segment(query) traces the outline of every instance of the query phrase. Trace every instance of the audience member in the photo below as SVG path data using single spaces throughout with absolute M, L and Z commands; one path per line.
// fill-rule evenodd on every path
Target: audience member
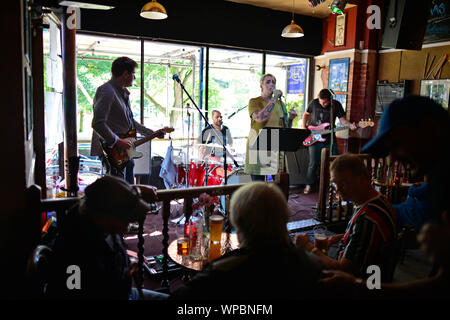
M 450 265 L 450 189 L 448 185 L 450 178 L 450 150 L 448 146 L 450 139 L 450 119 L 448 111 L 434 101 L 426 97 L 416 96 L 408 96 L 401 99 L 397 99 L 386 108 L 381 118 L 377 136 L 364 146 L 363 151 L 382 157 L 390 153 L 395 158 L 410 163 L 429 177 L 429 211 L 431 222 L 423 226 L 419 235 L 418 240 L 424 251 L 428 253 L 434 264 L 439 266 L 437 273 L 429 278 L 403 283 L 381 284 L 381 290 L 369 291 L 361 280 L 343 272 L 330 270 L 325 272 L 327 277 L 321 281 L 328 284 L 359 286 L 361 295 L 368 294 L 386 298 L 391 297 L 441 298 L 448 297 Z
M 60 224 L 60 228 L 54 247 L 54 264 L 52 270 L 52 277 L 49 282 L 47 292 L 50 297 L 60 299 L 138 299 L 140 293 L 136 288 L 132 288 L 132 277 L 135 267 L 130 262 L 122 235 L 127 232 L 128 224 L 133 221 L 143 222 L 151 206 L 141 198 L 151 201 L 156 199 L 156 194 L 153 188 L 148 186 L 130 186 L 125 180 L 112 176 L 106 176 L 97 180 L 85 189 L 85 197 L 80 200 L 80 204 L 70 209 Z M 141 293 L 144 299 L 165 299 L 167 295 L 143 289 Z
M 331 182 L 335 185 L 336 190 L 344 200 L 354 202 L 355 210 L 350 220 L 344 234 L 334 236 L 329 238 L 328 245 L 339 241 L 337 261 L 313 246 L 307 234 L 297 234 L 296 244 L 317 254 L 328 268 L 344 270 L 360 277 L 367 277 L 367 266 L 376 265 L 380 267 L 382 279 L 386 281 L 391 281 L 394 265 L 394 254 L 396 239 L 396 216 L 388 200 L 371 186 L 371 178 L 362 159 L 356 155 L 347 153 L 337 157 L 330 165 Z
M 286 225 L 290 214 L 285 197 L 277 185 L 260 182 L 252 182 L 238 189 L 231 198 L 230 219 L 232 224 L 236 230 L 240 244 L 240 248 L 224 255 L 208 265 L 188 283 L 174 292 L 173 299 L 210 299 L 214 300 L 233 299 L 292 299 L 324 297 L 324 293 L 320 294 L 317 284 L 322 268 L 318 260 L 311 254 L 294 246 L 289 236 Z
M 428 186 L 427 175 L 425 175 L 425 182 L 416 183 L 411 185 L 408 190 L 408 194 L 406 200 L 398 204 L 393 204 L 393 207 L 397 214 L 399 226 L 413 226 L 416 230 L 420 230 L 425 223 L 429 222 L 430 219 L 428 210 L 429 206 L 428 195 Z

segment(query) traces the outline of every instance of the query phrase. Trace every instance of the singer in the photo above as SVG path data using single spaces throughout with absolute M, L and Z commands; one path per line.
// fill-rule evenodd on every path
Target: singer
M 288 122 L 287 113 L 283 110 L 283 106 L 280 100 L 282 92 L 276 89 L 276 78 L 271 74 L 266 74 L 262 76 L 260 83 L 261 91 L 261 96 L 250 99 L 248 106 L 249 115 L 251 119 L 251 127 L 249 135 L 247 139 L 245 168 L 244 172 L 251 175 L 253 181 L 264 181 L 266 175 L 270 175 L 277 174 L 279 169 L 280 156 L 281 152 L 268 152 L 267 156 L 271 161 L 261 161 L 258 153 L 255 153 L 255 157 L 250 157 L 249 152 L 255 152 L 249 150 L 249 146 L 254 143 L 261 129 L 265 127 L 282 127 Z M 294 114 L 290 113 L 289 118 L 295 118 Z
M 309 125 L 318 126 L 324 123 L 331 123 L 330 118 L 331 104 L 333 107 L 333 113 L 334 117 L 333 122 L 337 117 L 341 124 L 349 126 L 350 130 L 355 130 L 357 127 L 346 119 L 346 114 L 340 102 L 332 98 L 332 95 L 329 89 L 322 89 L 319 93 L 317 98 L 311 101 L 303 115 L 302 122 L 303 128 L 307 129 Z M 323 134 L 322 137 L 327 140 L 323 142 L 317 142 L 308 147 L 309 155 L 309 160 L 307 174 L 307 184 L 304 190 L 304 194 L 309 194 L 311 191 L 314 184 L 317 180 L 318 176 L 317 172 L 320 164 L 321 156 L 321 150 L 324 148 L 330 148 L 331 134 Z M 332 155 L 338 155 L 337 141 L 334 137 Z

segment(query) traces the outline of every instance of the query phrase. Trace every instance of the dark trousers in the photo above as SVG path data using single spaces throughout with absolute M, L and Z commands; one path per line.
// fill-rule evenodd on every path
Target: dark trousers
M 309 185 L 313 185 L 317 181 L 318 175 L 318 170 L 320 167 L 321 157 L 321 153 L 322 149 L 326 148 L 330 148 L 328 140 L 324 142 L 318 142 L 308 147 L 309 155 L 309 161 L 308 166 L 306 183 Z M 333 141 L 333 155 L 338 155 L 337 141 Z

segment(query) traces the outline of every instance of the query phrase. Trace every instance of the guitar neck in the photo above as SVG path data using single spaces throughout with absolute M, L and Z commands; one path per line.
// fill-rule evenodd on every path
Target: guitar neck
M 156 130 L 158 131 L 155 131 L 149 135 L 138 140 L 134 141 L 134 147 L 137 147 L 151 140 L 155 137 L 160 133 L 160 130 Z
M 312 133 L 317 134 L 324 134 L 331 133 L 331 130 L 329 129 L 325 129 L 327 130 L 319 130 L 317 131 L 313 130 Z M 347 126 L 343 126 L 341 127 L 337 127 L 333 130 L 334 132 L 348 129 L 350 128 Z

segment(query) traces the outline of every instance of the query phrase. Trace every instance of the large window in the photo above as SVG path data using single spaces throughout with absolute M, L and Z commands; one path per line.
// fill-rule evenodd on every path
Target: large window
M 209 51 L 209 75 L 208 98 L 208 109 L 221 111 L 223 118 L 224 124 L 229 128 L 234 139 L 233 144 L 233 148 L 237 154 L 243 155 L 245 152 L 246 139 L 250 129 L 250 119 L 248 113 L 248 102 L 250 98 L 259 96 L 261 91 L 259 83 L 262 73 L 263 54 L 259 53 L 211 48 Z
M 283 91 L 284 99 L 286 104 L 286 108 L 288 112 L 292 109 L 294 109 L 298 115 L 293 124 L 294 128 L 300 127 L 301 119 L 306 107 L 305 96 L 306 98 L 307 88 L 308 59 L 304 58 L 293 57 L 278 55 L 268 55 L 266 57 L 266 73 L 271 73 L 277 78 L 277 88 Z
M 189 158 L 196 158 L 192 142 L 198 137 L 205 124 L 198 112 L 180 85 L 173 80 L 173 75 L 177 75 L 186 90 L 204 114 L 208 108 L 208 121 L 211 121 L 211 110 L 218 110 L 222 112 L 224 124 L 229 127 L 233 137 L 233 152 L 245 158 L 245 146 L 250 126 L 250 121 L 247 108 L 249 99 L 260 95 L 260 79 L 262 75 L 264 57 L 263 53 L 240 50 L 209 48 L 198 46 L 86 34 L 79 33 L 76 37 L 77 75 L 77 121 L 79 153 L 84 157 L 91 158 L 89 150 L 92 131 L 93 101 L 97 88 L 111 78 L 111 64 L 117 57 L 127 56 L 135 60 L 139 65 L 136 71 L 136 80 L 130 89 L 130 102 L 135 119 L 151 129 L 157 129 L 167 126 L 175 127 L 175 131 L 170 135 L 171 139 L 155 139 L 152 143 L 152 156 L 165 156 L 169 143 L 174 146 L 176 154 L 186 159 L 189 145 Z M 58 33 L 46 31 L 44 35 L 45 56 L 47 84 L 46 98 L 56 100 L 52 104 L 52 108 L 46 109 L 48 121 L 46 123 L 46 146 L 49 153 L 49 161 L 53 166 L 57 166 L 55 153 L 62 138 L 62 120 L 61 83 L 55 75 L 62 74 L 60 60 L 60 50 L 52 51 L 52 43 L 59 37 Z M 294 108 L 300 119 L 304 110 L 307 87 L 308 59 L 278 55 L 266 54 L 265 72 L 274 74 L 277 79 L 277 87 L 283 91 L 288 109 Z M 50 172 L 53 177 L 61 180 L 59 168 L 53 168 Z M 142 83 L 141 76 L 141 53 L 142 47 L 144 61 Z M 99 171 L 90 167 L 95 174 Z M 60 133 L 55 140 L 55 132 Z M 293 126 L 298 126 L 298 119 Z

